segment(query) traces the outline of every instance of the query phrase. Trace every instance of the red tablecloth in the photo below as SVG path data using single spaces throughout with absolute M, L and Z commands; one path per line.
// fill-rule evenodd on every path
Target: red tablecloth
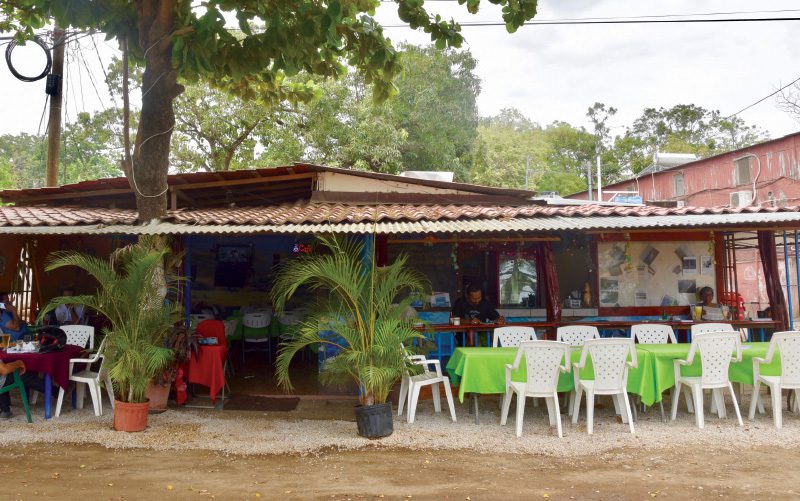
M 51 375 L 52 380 L 60 387 L 65 388 L 69 385 L 69 360 L 75 358 L 83 358 L 84 349 L 78 346 L 70 345 L 66 345 L 61 351 L 49 353 L 7 353 L 4 351 L 0 351 L 0 358 L 4 363 L 19 360 L 23 361 L 27 371 L 33 371 Z
M 205 345 L 200 347 L 200 352 L 198 357 L 191 357 L 186 370 L 188 383 L 200 384 L 209 388 L 209 394 L 212 400 L 215 401 L 216 396 L 223 387 L 225 383 L 224 365 L 227 355 L 227 348 L 224 346 Z

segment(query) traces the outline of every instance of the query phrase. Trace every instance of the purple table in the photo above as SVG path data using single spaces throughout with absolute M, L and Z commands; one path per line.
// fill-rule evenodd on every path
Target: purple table
M 67 345 L 60 351 L 49 353 L 8 353 L 0 350 L 0 360 L 5 363 L 20 360 L 24 363 L 27 371 L 39 372 L 44 374 L 45 392 L 44 396 L 45 404 L 45 419 L 50 419 L 51 413 L 52 382 L 54 382 L 61 388 L 67 388 L 69 384 L 69 361 L 74 358 L 83 358 L 85 350 L 79 346 Z

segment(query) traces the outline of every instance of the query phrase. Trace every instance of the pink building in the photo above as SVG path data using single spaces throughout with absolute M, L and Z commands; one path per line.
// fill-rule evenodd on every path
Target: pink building
M 741 149 L 667 168 L 660 168 L 656 165 L 646 169 L 635 178 L 605 186 L 602 188 L 604 201 L 613 201 L 616 192 L 640 196 L 645 203 L 673 201 L 679 205 L 705 207 L 758 205 L 762 206 L 796 206 L 800 200 L 800 131 L 786 136 Z M 587 199 L 587 191 L 566 197 L 573 199 Z M 592 198 L 597 199 L 596 190 Z

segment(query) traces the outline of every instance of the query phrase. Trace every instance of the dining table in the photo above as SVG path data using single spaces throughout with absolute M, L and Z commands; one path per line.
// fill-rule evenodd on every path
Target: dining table
M 51 419 L 51 401 L 54 383 L 61 388 L 67 388 L 69 384 L 69 363 L 72 358 L 83 358 L 85 351 L 83 347 L 72 345 L 65 345 L 61 350 L 45 353 L 10 353 L 6 351 L 0 351 L 0 361 L 5 363 L 20 360 L 25 364 L 26 370 L 40 373 L 44 375 L 44 401 L 45 419 Z
M 202 385 L 209 388 L 209 396 L 212 402 L 216 402 L 216 396 L 224 387 L 226 382 L 225 377 L 225 364 L 227 357 L 227 346 L 221 345 L 200 345 L 198 356 L 191 356 L 185 370 L 186 375 L 186 379 L 189 383 Z
M 505 393 L 505 364 L 513 364 L 518 348 L 461 347 L 456 349 L 447 364 L 446 369 L 452 383 L 458 386 L 458 398 L 463 404 L 465 396 L 472 395 L 476 423 L 478 420 L 478 395 Z M 691 345 L 687 343 L 665 344 L 636 344 L 637 366 L 628 369 L 627 392 L 638 396 L 646 407 L 661 402 L 663 392 L 673 387 L 675 383 L 673 360 L 686 358 Z M 742 343 L 742 361 L 730 364 L 729 375 L 732 382 L 753 385 L 753 357 L 765 357 L 769 344 L 766 342 Z M 571 392 L 574 388 L 574 376 L 571 372 L 559 374 L 558 392 Z M 772 363 L 760 366 L 763 375 L 780 375 L 780 358 L 777 353 Z M 698 353 L 692 365 L 681 368 L 681 373 L 688 376 L 699 375 L 702 369 L 701 357 Z M 518 370 L 512 372 L 512 380 L 519 382 L 526 381 L 526 367 L 523 359 Z M 581 372 L 580 379 L 594 379 L 590 356 Z M 580 359 L 581 347 L 571 349 L 571 362 L 576 362 Z

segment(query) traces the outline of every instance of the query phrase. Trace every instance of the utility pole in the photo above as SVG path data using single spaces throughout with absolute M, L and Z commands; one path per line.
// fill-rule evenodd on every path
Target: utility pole
M 596 157 L 597 171 L 597 195 L 598 201 L 602 202 L 603 198 L 602 197 L 602 191 L 601 168 L 601 159 L 599 155 Z
M 587 161 L 586 165 L 588 185 L 587 197 L 589 201 L 593 201 L 593 193 L 592 178 L 593 176 L 591 163 Z
M 525 178 L 525 190 L 528 190 L 529 186 L 529 176 L 530 160 L 530 156 L 526 156 Z
M 53 33 L 53 60 L 51 74 L 47 76 L 46 92 L 50 97 L 48 127 L 48 140 L 46 174 L 46 187 L 54 187 L 58 185 L 58 173 L 60 150 L 62 101 L 62 79 L 64 63 L 65 43 L 65 31 L 56 24 Z

